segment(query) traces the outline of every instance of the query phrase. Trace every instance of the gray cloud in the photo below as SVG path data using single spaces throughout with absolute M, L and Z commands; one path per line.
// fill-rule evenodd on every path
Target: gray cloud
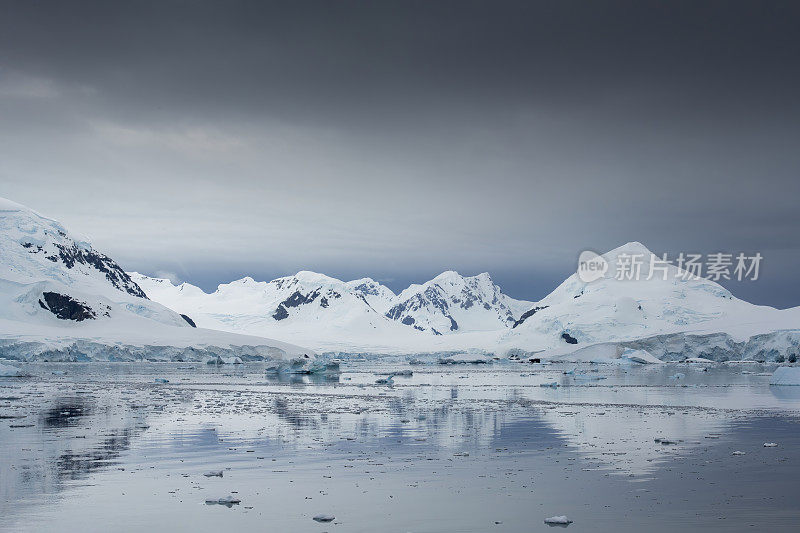
M 800 75 L 794 67 L 800 46 L 795 26 L 800 10 L 794 2 L 128 2 L 0 2 L 0 193 L 64 221 L 133 269 L 149 272 L 163 270 L 206 287 L 245 274 L 268 278 L 306 268 L 346 277 L 394 278 L 394 288 L 452 267 L 468 274 L 488 270 L 516 297 L 539 298 L 571 270 L 580 249 L 606 250 L 631 239 L 642 241 L 655 251 L 761 251 L 766 260 L 763 281 L 731 288 L 755 301 L 783 306 L 800 303 L 800 288 L 793 278 L 800 255 L 798 201 L 800 160 Z

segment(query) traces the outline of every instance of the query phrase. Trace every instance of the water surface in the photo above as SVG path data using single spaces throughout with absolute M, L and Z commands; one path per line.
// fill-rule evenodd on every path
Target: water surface
M 201 364 L 28 364 L 32 378 L 0 380 L 0 529 L 10 531 L 107 531 L 110 524 L 122 531 L 165 530 L 320 531 L 371 532 L 378 530 L 422 532 L 551 531 L 542 519 L 563 513 L 573 520 L 570 531 L 770 530 L 795 531 L 800 518 L 796 479 L 800 479 L 800 390 L 768 386 L 770 367 L 722 365 L 707 367 L 688 365 L 631 366 L 498 364 L 485 366 L 449 366 L 362 362 L 346 364 L 338 377 L 268 376 L 260 364 L 215 367 Z M 394 378 L 394 386 L 374 384 L 384 373 L 412 368 L 413 376 Z M 209 505 L 205 501 L 233 495 L 242 501 L 237 506 Z M 332 523 L 316 523 L 313 515 L 335 515 Z M 661 436 L 677 443 L 666 445 L 654 441 Z M 223 477 L 202 475 L 220 469 Z M 540 387 L 555 380 L 561 387 Z

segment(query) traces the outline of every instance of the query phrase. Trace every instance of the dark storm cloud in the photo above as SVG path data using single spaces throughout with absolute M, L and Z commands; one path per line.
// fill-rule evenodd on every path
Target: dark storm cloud
M 800 5 L 794 2 L 151 2 L 0 2 L 0 192 L 65 221 L 138 270 L 170 270 L 207 286 L 240 274 L 269 277 L 307 267 L 346 277 L 364 275 L 416 282 L 448 267 L 471 273 L 487 269 L 516 296 L 536 298 L 569 273 L 581 248 L 603 250 L 638 239 L 656 251 L 763 251 L 768 276 L 761 284 L 734 289 L 762 302 L 786 305 L 800 302 L 800 290 L 792 277 L 800 256 L 798 201 L 800 194 L 800 74 L 798 70 Z

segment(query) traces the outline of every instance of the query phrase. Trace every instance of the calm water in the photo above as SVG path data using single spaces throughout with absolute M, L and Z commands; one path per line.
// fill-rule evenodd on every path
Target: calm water
M 402 364 L 349 363 L 338 377 L 280 379 L 266 375 L 259 364 L 216 367 L 200 364 L 29 364 L 33 378 L 0 380 L 0 530 L 17 531 L 198 530 L 284 531 L 515 532 L 552 531 L 542 520 L 563 513 L 574 521 L 569 531 L 672 531 L 676 530 L 797 531 L 800 520 L 800 388 L 769 387 L 769 366 L 699 366 L 677 365 L 620 367 L 584 365 L 407 366 Z M 382 374 L 399 369 L 413 369 L 411 377 L 396 377 L 394 386 L 375 385 Z M 206 500 L 232 496 L 242 501 L 236 505 L 209 505 Z M 335 515 L 333 523 L 316 523 L 311 517 L 321 514 Z M 668 445 L 653 442 L 658 436 L 679 442 Z M 563 385 L 557 389 L 539 386 L 554 380 Z M 210 471 L 222 471 L 222 477 L 202 475 Z

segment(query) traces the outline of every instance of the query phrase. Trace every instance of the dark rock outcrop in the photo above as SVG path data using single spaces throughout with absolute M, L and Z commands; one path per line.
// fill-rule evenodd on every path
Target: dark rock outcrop
M 54 243 L 56 253 L 51 253 L 45 258 L 55 263 L 61 263 L 68 269 L 72 269 L 79 264 L 90 266 L 105 275 L 106 279 L 116 288 L 131 295 L 147 299 L 146 294 L 117 263 L 107 256 L 92 249 L 79 246 L 72 241 L 70 245 Z M 27 249 L 30 254 L 47 253 L 43 247 L 29 242 L 21 242 L 21 246 Z M 66 237 L 66 234 L 60 236 Z
M 52 292 L 42 292 L 44 302 L 40 299 L 39 304 L 42 308 L 47 310 L 54 314 L 58 319 L 67 320 L 81 321 L 89 319 L 96 319 L 96 312 L 87 304 L 74 299 L 68 295 Z
M 515 328 L 521 324 L 527 319 L 534 315 L 538 311 L 546 309 L 549 306 L 543 306 L 535 307 L 527 311 L 521 315 L 520 319 L 516 320 L 512 326 L 512 329 Z
M 287 310 L 283 304 L 280 304 L 275 311 L 272 316 L 276 321 L 282 320 L 288 318 L 289 315 Z
M 566 332 L 562 332 L 561 337 L 562 339 L 569 344 L 577 344 L 578 340 Z

